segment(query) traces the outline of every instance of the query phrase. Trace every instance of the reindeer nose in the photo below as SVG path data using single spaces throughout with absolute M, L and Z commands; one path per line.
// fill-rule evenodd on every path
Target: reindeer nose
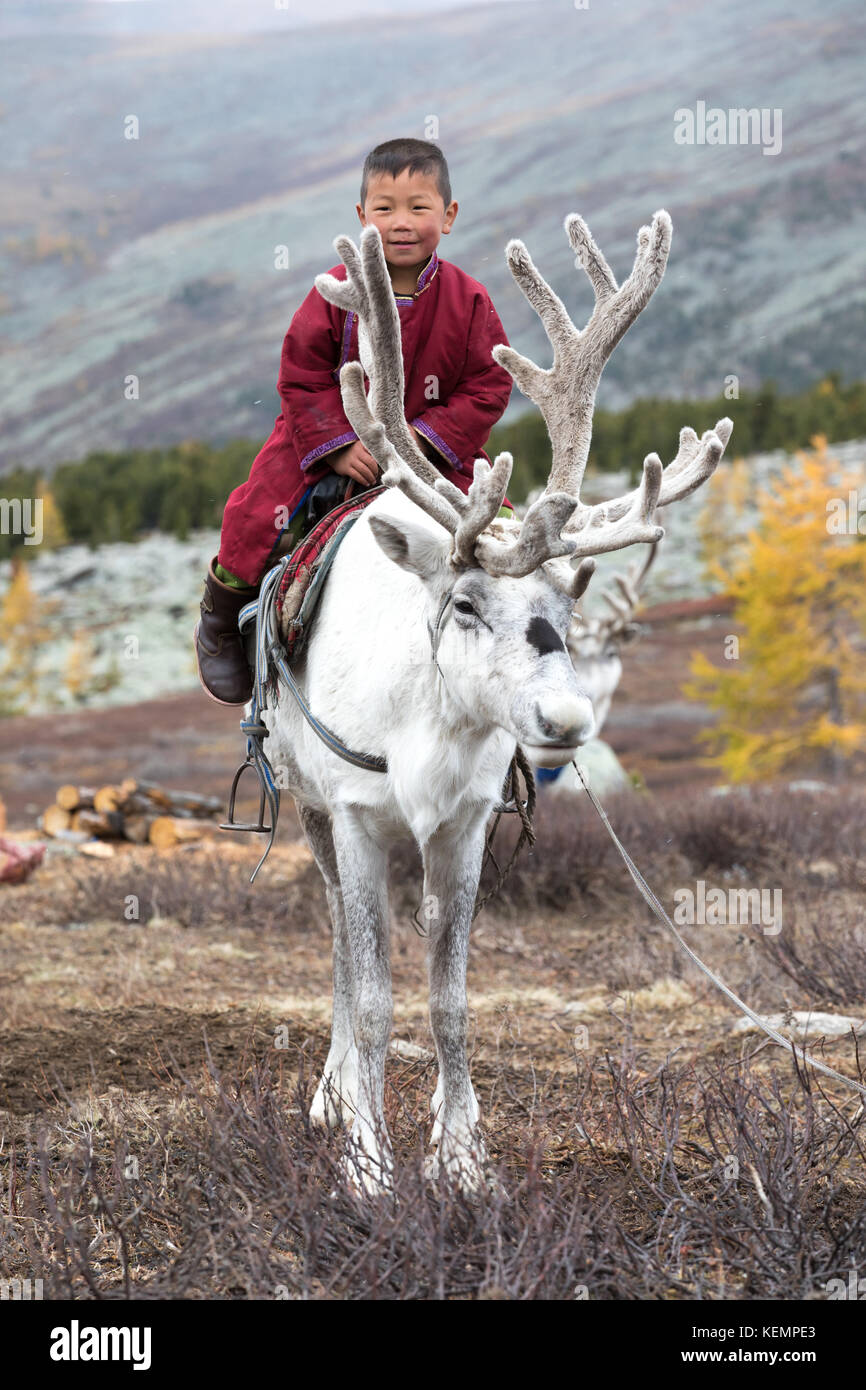
M 575 747 L 587 741 L 594 731 L 595 723 L 591 702 L 584 694 L 563 694 L 545 702 L 543 710 L 540 704 L 536 703 L 534 711 L 538 726 L 547 742 Z

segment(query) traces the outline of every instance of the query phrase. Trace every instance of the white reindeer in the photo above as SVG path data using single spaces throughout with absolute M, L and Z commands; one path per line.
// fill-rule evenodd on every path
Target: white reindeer
M 659 541 L 648 547 L 644 559 L 631 567 L 626 574 L 614 573 L 612 584 L 601 591 L 600 597 L 610 608 L 611 614 L 586 618 L 575 612 L 566 639 L 566 644 L 581 685 L 591 699 L 596 724 L 595 737 L 600 735 L 622 675 L 622 649 L 635 641 L 639 634 L 639 626 L 633 620 L 640 603 L 640 592 L 658 551 Z
M 333 243 L 348 271 L 345 280 L 322 274 L 315 283 L 325 298 L 360 315 L 360 361 L 342 367 L 341 385 L 346 417 L 380 466 L 387 491 L 368 505 L 336 555 L 310 639 L 293 672 L 316 716 L 350 746 L 386 757 L 387 772 L 365 770 L 341 759 L 316 736 L 287 691 L 263 716 L 270 730 L 268 754 L 296 801 L 304 831 L 324 879 L 333 927 L 333 1021 L 331 1046 L 310 1115 L 328 1125 L 352 1118 L 345 1167 L 359 1188 L 376 1193 L 391 1187 L 392 1155 L 384 1119 L 384 1067 L 392 1020 L 386 856 L 392 843 L 414 837 L 422 853 L 429 936 L 430 1017 L 440 1071 L 434 1094 L 431 1173 L 446 1172 L 470 1189 L 483 1181 L 484 1150 L 466 1052 L 466 973 L 469 937 L 487 825 L 518 743 L 538 766 L 568 762 L 593 731 L 593 711 L 564 646 L 574 607 L 590 578 L 596 554 L 661 538 L 653 511 L 688 494 L 712 475 L 732 429 L 725 419 L 701 438 L 683 429 L 678 455 L 666 470 L 655 453 L 645 460 L 640 486 L 613 501 L 589 507 L 578 500 L 589 448 L 595 393 L 606 358 L 650 299 L 664 272 L 672 234 L 668 214 L 660 211 L 640 233 L 633 271 L 620 288 L 580 216 L 565 219 L 566 234 L 595 291 L 595 310 L 579 332 L 519 241 L 510 241 L 505 252 L 513 277 L 540 316 L 555 353 L 547 371 L 502 344 L 492 354 L 543 412 L 554 450 L 547 490 L 520 522 L 497 518 L 513 466 L 510 454 L 476 462 L 468 496 L 442 477 L 418 448 L 405 419 L 399 319 L 377 228 L 364 229 L 359 251 L 347 236 Z
M 579 684 L 591 700 L 595 721 L 594 737 L 582 748 L 579 760 L 583 769 L 588 772 L 596 792 L 617 791 L 630 787 L 631 783 L 611 747 L 601 739 L 601 734 L 623 671 L 622 650 L 638 637 L 640 628 L 632 619 L 640 604 L 640 591 L 661 543 L 645 547 L 646 556 L 625 573 L 614 573 L 611 584 L 601 591 L 600 598 L 610 607 L 611 613 L 586 618 L 575 609 L 566 640 L 566 646 L 573 663 Z M 548 794 L 585 797 L 584 786 L 573 767 L 569 765 L 535 774 Z

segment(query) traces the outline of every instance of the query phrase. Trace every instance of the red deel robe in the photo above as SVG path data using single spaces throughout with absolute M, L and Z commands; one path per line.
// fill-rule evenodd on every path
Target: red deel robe
M 248 481 L 231 492 L 224 513 L 218 561 L 229 571 L 249 584 L 257 584 L 284 522 L 303 506 L 310 487 L 329 472 L 328 455 L 357 438 L 344 413 L 339 386 L 339 369 L 346 362 L 358 359 L 358 317 L 327 302 L 314 287 L 295 313 L 283 345 L 278 388 L 283 404 L 271 435 L 253 462 Z M 441 473 L 466 492 L 471 484 L 475 457 L 489 458 L 482 446 L 508 404 L 513 380 L 491 357 L 492 346 L 509 342 L 485 287 L 453 264 L 439 259 L 435 250 L 417 281 L 415 295 L 396 295 L 401 322 L 406 418 L 432 444 Z M 329 273 L 339 279 L 346 278 L 342 262 Z

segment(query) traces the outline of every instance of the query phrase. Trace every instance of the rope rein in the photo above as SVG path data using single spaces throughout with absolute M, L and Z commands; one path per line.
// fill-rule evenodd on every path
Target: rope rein
M 679 932 L 655 893 L 649 886 L 617 836 L 605 812 L 588 783 L 583 771 L 575 759 L 572 764 L 591 802 L 607 830 L 640 893 L 653 912 L 681 948 L 706 977 L 744 1014 L 775 1042 L 792 1052 L 793 1056 L 805 1066 L 810 1067 L 847 1086 L 866 1097 L 866 1086 L 836 1071 L 807 1052 L 768 1024 L 746 1004 L 698 957 Z
M 496 817 L 486 839 L 482 874 L 487 863 L 492 862 L 498 876 L 496 884 L 482 897 L 477 897 L 472 918 L 472 922 L 490 901 L 497 896 L 511 872 L 524 845 L 535 846 L 536 838 L 533 821 L 537 797 L 536 785 L 531 765 L 523 750 L 518 745 L 509 768 L 508 777 L 508 802 L 497 810 Z M 494 839 L 503 813 L 517 813 L 521 823 L 521 831 L 505 870 L 500 868 L 493 851 Z M 519 798 L 518 771 L 522 774 L 526 793 L 525 801 Z

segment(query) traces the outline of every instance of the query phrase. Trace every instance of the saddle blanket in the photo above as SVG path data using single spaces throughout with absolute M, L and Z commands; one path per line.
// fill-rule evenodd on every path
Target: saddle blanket
M 275 608 L 280 629 L 284 634 L 288 659 L 297 653 L 321 593 L 328 570 L 339 545 L 364 508 L 386 489 L 380 485 L 344 501 L 321 519 L 293 550 L 288 560 L 275 597 Z

